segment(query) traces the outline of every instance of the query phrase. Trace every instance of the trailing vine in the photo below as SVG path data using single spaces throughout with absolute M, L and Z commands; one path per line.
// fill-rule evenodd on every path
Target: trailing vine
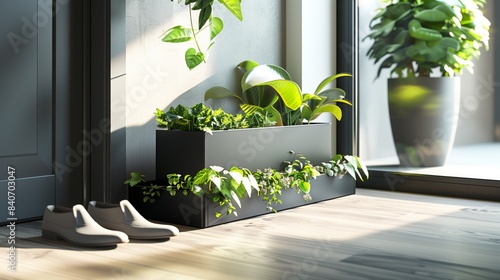
M 251 197 L 253 193 L 265 200 L 267 210 L 276 212 L 273 205 L 282 204 L 280 197 L 285 189 L 294 189 L 307 201 L 312 199 L 310 195 L 311 181 L 320 175 L 333 176 L 341 176 L 348 174 L 355 179 L 364 177 L 368 178 L 368 171 L 360 158 L 353 156 L 336 155 L 328 162 L 324 162 L 317 166 L 312 165 L 303 155 L 290 151 L 295 158 L 291 161 L 284 161 L 285 168 L 279 171 L 272 168 L 268 168 L 252 172 L 246 168 L 232 167 L 228 170 L 218 166 L 210 166 L 199 171 L 193 176 L 189 174 L 185 175 L 172 173 L 167 175 L 167 185 L 160 185 L 152 184 L 145 186 L 146 178 L 143 174 L 136 172 L 131 173 L 131 178 L 124 182 L 132 187 L 140 187 L 143 193 L 143 202 L 154 203 L 164 192 L 168 192 L 172 197 L 180 193 L 186 196 L 191 193 L 200 197 L 206 196 L 214 202 L 226 207 L 226 213 L 237 215 L 235 204 L 240 208 L 242 207 L 241 200 L 246 197 Z M 216 211 L 215 216 L 219 217 L 223 214 Z
M 205 55 L 213 45 L 215 37 L 223 30 L 223 21 L 218 17 L 212 15 L 214 0 L 184 0 L 185 5 L 189 7 L 189 16 L 190 24 L 188 28 L 181 25 L 175 26 L 165 31 L 161 36 L 163 42 L 170 43 L 181 43 L 193 40 L 196 48 L 189 48 L 185 54 L 185 60 L 187 67 L 191 70 L 203 62 L 206 62 Z M 237 18 L 242 22 L 243 18 L 241 8 L 241 0 L 218 0 L 217 2 L 221 4 Z M 210 43 L 206 50 L 202 50 L 201 46 L 198 39 L 198 35 L 206 28 L 210 27 Z M 198 25 L 195 29 L 193 11 L 199 11 L 198 18 Z M 178 3 L 184 2 L 182 0 L 177 0 Z

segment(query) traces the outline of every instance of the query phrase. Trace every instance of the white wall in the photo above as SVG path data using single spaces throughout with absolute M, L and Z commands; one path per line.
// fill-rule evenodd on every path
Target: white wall
M 298 0 L 288 0 L 286 7 L 286 67 L 295 81 L 300 85 L 303 92 L 313 93 L 321 81 L 327 77 L 336 74 L 336 60 L 337 56 L 336 51 L 336 14 L 337 0 L 310 0 L 306 1 Z M 324 114 L 315 120 L 315 122 L 336 123 L 335 118 L 329 114 Z M 332 141 L 332 152 L 336 154 L 336 141 Z M 336 130 L 334 125 L 332 132 L 332 139 L 336 139 Z M 336 86 L 333 82 L 329 87 Z
M 268 63 L 284 65 L 285 46 L 284 41 L 284 0 L 256 0 L 242 1 L 243 21 L 239 21 L 221 6 L 213 12 L 224 21 L 224 29 L 218 37 L 209 55 L 207 64 L 203 64 L 191 71 L 185 66 L 184 53 L 187 48 L 191 47 L 190 43 L 168 44 L 161 42 L 160 37 L 164 30 L 178 24 L 188 25 L 188 9 L 182 4 L 166 0 L 151 0 L 145 1 L 127 0 L 127 50 L 127 85 L 126 100 L 127 172 L 138 171 L 145 173 L 150 179 L 155 178 L 155 133 L 156 125 L 153 113 L 156 108 L 165 109 L 172 105 L 183 104 L 189 106 L 203 101 L 203 95 L 208 88 L 218 85 L 234 90 L 239 90 L 239 81 L 235 65 L 244 60 L 251 59 L 261 63 Z
M 336 73 L 336 17 L 331 15 L 336 15 L 336 6 L 337 1 L 327 0 L 310 0 L 306 1 L 298 0 L 288 0 L 286 8 L 287 10 L 287 27 L 286 31 L 287 53 L 286 59 L 287 69 L 297 83 L 301 85 L 303 91 L 312 93 L 323 79 Z
M 365 161 L 370 162 L 398 163 L 392 137 L 388 112 L 387 97 L 387 85 L 388 71 L 382 72 L 380 78 L 375 80 L 378 68 L 373 61 L 368 59 L 366 54 L 373 41 L 369 40 L 361 41 L 369 32 L 369 22 L 376 13 L 376 9 L 380 6 L 380 1 L 360 0 L 359 5 L 359 35 L 360 39 L 359 56 L 359 83 L 360 127 L 360 155 Z M 475 76 L 465 71 L 462 77 L 462 87 L 461 108 L 455 146 L 493 141 L 493 58 L 493 46 L 489 52 L 483 51 L 480 61 L 475 61 Z M 486 16 L 491 19 L 493 1 L 488 1 Z

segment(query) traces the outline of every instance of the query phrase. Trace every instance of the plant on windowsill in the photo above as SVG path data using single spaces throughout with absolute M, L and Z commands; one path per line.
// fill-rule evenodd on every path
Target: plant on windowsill
M 484 46 L 488 47 L 490 21 L 482 14 L 486 0 L 382 0 L 383 6 L 370 22 L 371 33 L 364 38 L 374 40 L 366 55 L 380 65 L 376 77 L 378 78 L 384 69 L 389 69 L 391 75 L 398 76 L 388 80 L 388 97 L 394 141 L 401 165 L 416 166 L 439 166 L 444 164 L 453 142 L 458 118 L 452 118 L 444 120 L 444 116 L 458 116 L 460 89 L 460 75 L 465 68 L 472 72 L 473 64 L 472 59 L 480 57 L 480 49 Z

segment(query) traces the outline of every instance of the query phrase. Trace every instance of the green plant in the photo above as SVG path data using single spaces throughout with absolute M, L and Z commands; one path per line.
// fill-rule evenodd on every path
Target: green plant
M 241 114 L 234 115 L 226 112 L 221 109 L 214 110 L 199 102 L 190 108 L 179 104 L 177 107 L 170 107 L 166 112 L 157 108 L 155 114 L 157 123 L 157 127 L 164 128 L 171 130 L 196 131 L 204 131 L 210 133 L 214 130 L 239 129 L 243 128 L 260 127 L 264 126 L 265 120 L 261 114 L 257 113 L 245 115 Z
M 270 120 L 278 125 L 291 125 L 302 124 L 304 120 L 310 122 L 317 118 L 321 113 L 329 113 L 336 117 L 339 121 L 343 115 L 341 109 L 336 103 L 338 102 L 351 105 L 349 101 L 345 100 L 346 92 L 339 88 L 332 88 L 324 90 L 324 88 L 338 78 L 352 76 L 344 73 L 334 75 L 326 78 L 320 83 L 314 93 L 303 93 L 301 89 L 292 79 L 289 73 L 283 68 L 279 66 L 270 64 L 260 65 L 254 61 L 248 60 L 242 62 L 236 67 L 244 73 L 241 82 L 242 93 L 237 94 L 223 87 L 214 87 L 208 90 L 205 94 L 205 100 L 234 97 L 241 103 L 240 108 L 247 114 L 258 112 Z
M 237 215 L 235 204 L 240 208 L 242 207 L 241 199 L 252 196 L 252 191 L 256 191 L 258 196 L 265 202 L 267 210 L 276 212 L 272 204 L 282 204 L 280 197 L 284 189 L 294 189 L 306 200 L 310 200 L 311 180 L 322 174 L 329 176 L 341 176 L 348 173 L 354 179 L 368 177 L 368 171 L 364 163 L 358 157 L 337 155 L 328 163 L 324 163 L 320 166 L 314 166 L 302 155 L 289 151 L 295 158 L 291 161 L 284 161 L 285 167 L 279 171 L 272 168 L 267 168 L 252 172 L 246 168 L 232 167 L 228 170 L 218 166 L 210 166 L 199 171 L 193 176 L 189 174 L 185 175 L 172 173 L 167 175 L 168 184 L 160 186 L 155 184 L 146 185 L 146 177 L 138 172 L 132 172 L 130 178 L 124 182 L 132 187 L 139 186 L 143 193 L 143 201 L 153 203 L 165 191 L 174 196 L 180 193 L 187 196 L 190 192 L 200 197 L 206 196 L 214 202 L 226 207 L 226 213 Z M 220 217 L 223 213 L 215 212 L 216 217 Z
M 185 60 L 187 67 L 191 70 L 203 62 L 205 62 L 205 53 L 208 52 L 214 43 L 215 38 L 223 29 L 223 21 L 218 17 L 212 16 L 214 0 L 184 0 L 185 5 L 189 8 L 190 27 L 186 27 L 179 25 L 173 27 L 165 31 L 162 35 L 162 41 L 169 43 L 180 43 L 194 40 L 196 48 L 189 48 L 185 54 Z M 241 0 L 217 0 L 222 5 L 241 21 L 243 18 L 241 8 Z M 210 27 L 210 43 L 205 52 L 202 50 L 197 36 L 207 27 L 207 22 Z M 193 16 L 193 11 L 199 11 L 198 17 L 197 28 L 195 26 Z M 178 3 L 184 2 L 182 0 L 177 0 Z
M 373 40 L 373 44 L 368 51 L 367 55 L 377 63 L 382 60 L 377 74 L 378 78 L 383 69 L 389 68 L 391 75 L 395 74 L 399 77 L 429 77 L 434 69 L 439 69 L 442 76 L 452 76 L 460 74 L 464 68 L 472 71 L 473 65 L 472 58 L 479 57 L 482 45 L 488 48 L 490 22 L 483 14 L 482 10 L 486 0 L 383 0 L 384 5 L 370 22 L 371 33 L 365 37 Z

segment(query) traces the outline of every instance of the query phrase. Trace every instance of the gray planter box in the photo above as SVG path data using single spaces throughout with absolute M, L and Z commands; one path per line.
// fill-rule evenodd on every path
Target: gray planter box
M 160 130 L 156 130 L 156 146 L 157 184 L 165 183 L 166 175 L 171 173 L 188 174 L 192 175 L 201 169 L 213 165 L 225 167 L 238 166 L 254 170 L 270 167 L 281 170 L 283 160 L 293 160 L 290 150 L 303 154 L 314 164 L 319 164 L 324 161 L 328 161 L 332 157 L 331 130 L 331 124 L 314 124 L 310 125 L 219 131 L 215 131 L 212 135 L 201 132 L 191 132 Z M 225 208 L 211 202 L 209 198 L 200 198 L 192 194 L 185 196 L 178 194 L 174 197 L 165 192 L 161 196 L 155 203 L 143 203 L 140 188 L 130 188 L 129 199 L 143 216 L 149 219 L 171 223 L 202 228 L 269 213 L 266 209 L 266 203 L 256 196 L 241 201 L 242 209 L 236 208 L 238 216 L 228 215 L 216 219 L 215 211 L 225 213 Z M 347 176 L 342 179 L 320 176 L 312 182 L 311 191 L 312 201 L 305 201 L 302 196 L 291 190 L 284 191 L 282 198 L 283 205 L 272 205 L 277 211 L 352 194 L 355 192 L 355 181 Z

